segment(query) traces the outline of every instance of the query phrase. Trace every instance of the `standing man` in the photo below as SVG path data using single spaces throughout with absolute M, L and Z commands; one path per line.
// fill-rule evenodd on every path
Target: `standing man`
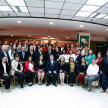
M 57 72 L 58 66 L 57 61 L 54 60 L 54 56 L 52 55 L 50 55 L 50 61 L 49 59 L 46 63 L 46 71 L 47 85 L 45 86 L 49 86 L 50 84 L 50 75 L 53 75 L 54 79 L 53 84 L 54 86 L 58 86 L 56 84 L 57 76 Z
M 33 42 L 34 52 L 37 52 L 38 50 L 38 48 L 36 44 L 36 39 L 33 39 Z

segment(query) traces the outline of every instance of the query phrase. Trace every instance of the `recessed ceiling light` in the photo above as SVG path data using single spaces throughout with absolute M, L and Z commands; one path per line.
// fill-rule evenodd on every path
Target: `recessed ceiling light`
M 79 10 L 82 11 L 87 11 L 92 12 L 96 11 L 99 7 L 100 6 L 95 6 L 85 5 Z
M 49 35 L 48 37 L 50 37 Z
M 83 25 L 80 25 L 80 27 L 83 27 Z
M 29 35 L 27 36 L 32 36 L 30 35 Z
M 48 23 L 51 24 L 53 24 L 53 22 Z
M 107 30 L 108 32 L 108 29 Z
M 21 23 L 21 21 L 17 21 L 17 23 Z
M 66 37 L 66 39 L 69 39 L 69 37 Z
M 12 11 L 12 9 L 8 6 L 0 6 L 0 11 Z
M 74 16 L 78 16 L 87 17 L 92 13 L 88 12 L 79 12 Z
M 13 36 L 12 34 L 11 36 Z
M 89 0 L 85 3 L 87 4 L 94 5 L 99 5 L 100 6 L 105 4 L 108 0 Z
M 24 0 L 6 0 L 10 5 L 17 6 L 26 6 Z

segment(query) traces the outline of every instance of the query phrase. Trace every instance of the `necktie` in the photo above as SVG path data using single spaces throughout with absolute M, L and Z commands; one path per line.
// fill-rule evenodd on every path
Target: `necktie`
M 24 61 L 24 56 L 25 56 L 23 51 L 23 59 Z
M 51 52 L 50 50 L 49 53 L 49 57 L 51 53 Z

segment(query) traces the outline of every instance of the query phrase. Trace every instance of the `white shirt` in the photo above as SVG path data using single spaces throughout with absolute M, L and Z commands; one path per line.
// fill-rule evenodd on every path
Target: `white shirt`
M 6 71 L 6 63 L 2 63 L 4 69 L 4 73 L 8 73 Z
M 61 47 L 61 53 L 62 51 L 64 48 L 65 47 Z
M 98 75 L 99 67 L 96 63 L 94 66 L 91 64 L 90 64 L 87 70 L 87 74 L 88 74 L 92 75 L 90 74 L 94 75 Z
M 63 55 L 63 54 L 59 56 L 59 60 L 62 56 L 65 58 L 65 62 L 68 63 L 69 59 L 68 61 L 68 57 L 67 54 Z
M 69 58 L 72 57 L 73 57 L 75 63 L 76 58 L 75 54 L 70 55 L 69 53 L 68 55 L 68 61 L 69 63 Z
M 10 50 L 8 51 L 10 59 L 13 60 L 14 59 L 13 52 L 11 55 L 12 50 Z
M 31 63 L 29 63 L 29 69 L 32 70 L 33 70 L 33 64 Z

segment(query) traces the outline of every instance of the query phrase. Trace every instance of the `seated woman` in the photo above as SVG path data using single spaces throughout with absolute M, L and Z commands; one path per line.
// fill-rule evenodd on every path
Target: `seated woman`
M 88 65 L 85 61 L 85 60 L 84 56 L 81 60 L 81 62 L 78 66 L 77 70 L 78 74 L 78 78 L 80 81 L 80 82 L 84 88 L 84 79 L 86 75 L 86 72 Z
M 4 55 L 4 57 L 2 57 L 2 61 L 0 63 L 0 78 L 5 80 L 5 92 L 8 92 L 6 93 L 11 92 L 10 87 L 11 77 L 9 75 L 9 70 L 8 65 L 6 61 L 7 61 L 7 59 Z
M 87 75 L 85 77 L 85 83 L 88 87 L 88 91 L 91 91 L 91 85 L 93 81 L 98 79 L 100 77 L 98 75 L 99 67 L 96 63 L 96 62 L 95 58 L 92 58 L 92 64 L 89 65 L 87 71 Z
M 42 82 L 45 75 L 45 63 L 43 59 L 43 55 L 40 55 L 39 60 L 36 62 L 35 67 L 36 70 L 38 75 L 38 85 L 42 85 Z
M 23 72 L 23 67 L 21 63 L 20 64 L 20 59 L 18 55 L 16 57 L 15 55 L 15 60 L 12 61 L 11 66 L 12 66 L 11 71 L 11 75 L 13 76 L 17 76 L 19 81 L 19 83 L 21 87 L 22 91 L 24 88 L 23 87 L 23 83 L 25 78 L 25 74 Z
M 69 59 L 69 63 L 67 65 L 67 69 L 69 74 L 70 80 L 70 86 L 74 86 L 75 78 L 75 70 L 74 72 L 75 66 L 73 57 L 70 57 Z
M 28 83 L 29 81 L 29 86 L 32 86 L 34 74 L 35 74 L 35 66 L 33 60 L 32 62 L 32 58 L 33 57 L 29 56 L 28 61 L 25 62 L 25 66 L 24 71 L 26 75 L 27 73 Z
M 61 84 L 59 85 L 63 86 L 64 84 L 65 74 L 67 73 L 66 68 L 65 58 L 63 56 L 60 58 L 60 62 L 58 64 L 58 68 L 60 80 Z

